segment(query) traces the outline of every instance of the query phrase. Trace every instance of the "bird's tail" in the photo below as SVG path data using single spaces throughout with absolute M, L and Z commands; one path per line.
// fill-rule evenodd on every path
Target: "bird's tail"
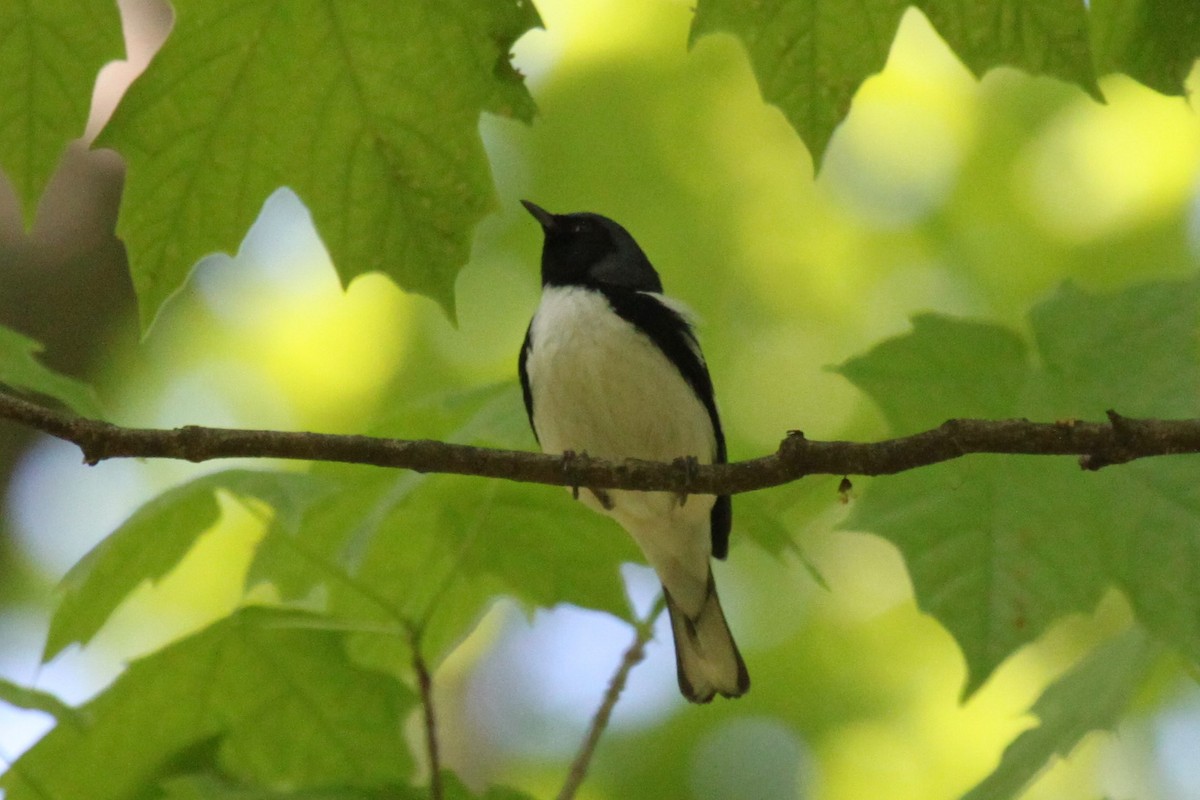
M 690 617 L 679 607 L 664 586 L 664 594 L 674 636 L 678 679 L 681 692 L 690 702 L 707 704 L 717 692 L 726 697 L 739 697 L 749 689 L 749 676 L 744 662 L 733 639 L 722 610 L 712 574 L 710 569 L 705 598 L 698 614 Z

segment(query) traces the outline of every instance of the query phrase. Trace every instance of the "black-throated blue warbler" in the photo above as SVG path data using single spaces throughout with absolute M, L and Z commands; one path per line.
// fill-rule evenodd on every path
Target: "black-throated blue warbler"
M 519 354 L 519 376 L 531 425 L 544 453 L 580 453 L 615 461 L 631 458 L 658 461 L 693 458 L 702 463 L 723 463 L 726 459 L 725 443 L 708 370 L 685 307 L 664 295 L 658 274 L 635 239 L 615 221 L 593 213 L 553 214 L 530 202 L 521 201 L 543 228 L 544 240 L 541 262 L 542 295 Z M 749 689 L 749 675 L 726 623 L 711 571 L 710 557 L 726 557 L 732 516 L 730 497 L 616 490 L 587 490 L 578 495 L 590 508 L 616 519 L 634 539 L 661 581 L 673 631 L 680 691 L 691 702 L 706 703 L 717 694 L 737 698 Z

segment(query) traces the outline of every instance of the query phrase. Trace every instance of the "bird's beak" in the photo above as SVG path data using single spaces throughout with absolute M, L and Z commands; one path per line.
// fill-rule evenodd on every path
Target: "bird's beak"
M 539 206 L 527 200 L 521 200 L 522 204 L 529 212 L 540 224 L 544 230 L 548 232 L 554 228 L 556 224 L 556 217 L 552 214 Z

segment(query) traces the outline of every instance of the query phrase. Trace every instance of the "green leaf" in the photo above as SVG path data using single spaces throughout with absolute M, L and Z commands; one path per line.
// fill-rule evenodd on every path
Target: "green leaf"
M 1113 729 L 1161 651 L 1136 628 L 1095 649 L 1082 661 L 1047 688 L 1030 711 L 1041 721 L 1038 726 L 1024 732 L 1007 747 L 998 766 L 991 774 L 964 796 L 962 800 L 1005 800 L 1018 796 L 1055 756 L 1065 757 L 1091 731 Z
M 1110 585 L 1123 590 L 1145 628 L 1200 662 L 1200 487 L 1194 479 L 1200 458 L 1184 456 L 1144 461 L 1094 473 L 1085 472 L 1070 458 L 976 456 L 876 480 L 844 526 L 873 531 L 895 542 L 906 559 L 919 605 L 943 622 L 962 647 L 968 668 L 967 693 L 974 691 L 1006 657 L 1066 613 L 1090 611 Z M 1200 313 L 1200 281 L 1148 284 L 1110 295 L 1089 295 L 1069 285 L 1030 314 L 1040 367 L 1028 362 L 1016 334 L 996 326 L 935 317 L 919 317 L 911 334 L 886 342 L 844 366 L 842 372 L 873 397 L 897 433 L 910 433 L 951 416 L 1026 417 L 1041 419 L 1100 418 L 1110 403 L 1130 414 L 1165 417 L 1200 415 L 1200 360 L 1192 328 Z
M 1123 72 L 1161 93 L 1171 95 L 1185 95 L 1185 82 L 1200 52 L 1200 7 L 1193 3 L 1180 3 L 1173 0 L 1091 0 L 1092 42 L 1098 73 Z
M 862 82 L 883 68 L 901 19 L 909 3 L 898 0 L 856 0 L 834 3 L 817 0 L 700 0 L 691 31 L 692 43 L 705 34 L 727 32 L 739 37 L 744 43 L 765 101 L 777 105 L 808 146 L 815 164 L 820 163 L 832 134 L 850 110 L 851 102 Z M 979 76 L 995 66 L 1010 65 L 1035 74 L 1048 74 L 1077 84 L 1095 97 L 1101 98 L 1093 69 L 1085 5 L 1074 0 L 984 0 L 967 4 L 950 0 L 921 0 L 913 4 L 922 10 L 964 63 Z
M 876 480 L 855 507 L 844 527 L 875 532 L 894 542 L 905 558 L 920 608 L 936 617 L 955 637 L 969 666 L 965 694 L 973 693 L 1007 656 L 1034 639 L 1064 613 L 1089 611 L 1100 598 L 1106 585 L 1104 565 L 1100 561 L 1086 502 L 1096 499 L 1097 487 L 1074 463 L 1008 456 L 971 458 Z
M 128 246 L 143 327 L 150 323 L 164 301 L 183 284 L 193 264 L 208 253 L 234 250 L 269 195 L 281 186 L 291 186 L 306 204 L 344 282 L 369 271 L 383 271 L 405 289 L 433 297 L 453 316 L 455 274 L 468 258 L 473 226 L 496 202 L 478 127 L 482 109 L 530 119 L 533 104 L 507 57 L 513 41 L 540 21 L 527 0 L 424 0 L 346 3 L 329 0 L 179 0 L 173 32 L 148 69 L 127 92 L 97 144 L 119 150 L 129 167 L 117 231 Z
M 161 785 L 162 800 L 423 800 L 428 794 L 416 789 L 396 786 L 374 791 L 349 787 L 326 788 L 306 790 L 283 790 L 235 784 L 215 775 L 203 774 L 172 778 Z
M 0 677 L 0 701 L 18 708 L 40 711 L 52 716 L 60 723 L 67 723 L 79 726 L 84 724 L 85 717 L 76 709 L 68 705 L 51 693 L 19 685 Z
M 805 528 L 828 530 L 847 515 L 847 505 L 841 502 L 838 490 L 840 478 L 825 476 L 810 476 L 804 480 L 777 487 L 769 492 L 756 492 L 741 494 L 734 498 L 734 535 L 753 543 L 765 552 L 781 560 L 786 556 L 794 557 L 804 568 L 816 584 L 824 588 L 829 588 L 825 577 L 800 543 Z
M 263 581 L 273 584 L 286 599 L 301 599 L 331 579 L 344 580 L 350 578 L 341 565 L 353 572 L 362 561 L 362 552 L 385 518 L 428 478 L 417 474 L 333 464 L 316 464 L 311 474 L 315 480 L 324 481 L 329 488 L 323 502 L 310 509 L 299 528 L 273 528 L 262 542 L 246 578 L 250 586 Z M 394 410 L 372 434 L 500 446 L 515 431 L 502 422 L 495 431 L 489 421 L 512 413 L 512 385 L 501 384 L 464 391 L 441 392 L 414 400 L 398 401 Z
M 199 478 L 169 490 L 144 504 L 123 524 L 88 553 L 67 574 L 59 586 L 61 596 L 51 621 L 43 658 L 48 661 L 71 643 L 87 644 L 130 593 L 147 581 L 156 581 L 172 570 L 190 551 L 198 537 L 218 522 L 220 512 L 215 493 L 224 490 L 240 498 L 255 498 L 275 508 L 277 526 L 295 525 L 299 509 L 319 495 L 317 483 L 304 474 L 247 470 L 228 470 Z
M 48 396 L 60 401 L 82 416 L 96 418 L 103 416 L 98 400 L 91 386 L 52 370 L 41 364 L 36 357 L 44 349 L 40 343 L 0 325 L 0 382 L 16 389 L 29 391 Z
M 940 34 L 965 64 L 978 76 L 997 66 L 1013 66 L 1035 75 L 1048 75 L 1078 85 L 1097 99 L 1103 99 L 1094 73 L 1088 30 L 1088 12 L 1085 4 L 1074 0 L 979 0 L 965 4 L 954 0 L 919 0 L 915 4 L 923 11 Z
M 852 98 L 864 79 L 883 68 L 900 20 L 908 4 L 902 0 L 855 0 L 833 3 L 816 0 L 700 0 L 691 31 L 692 44 L 703 35 L 719 32 L 731 33 L 743 40 L 765 101 L 777 105 L 808 146 L 815 164 L 819 164 L 834 130 L 849 111 Z
M 1196 336 L 1196 312 L 1200 305 L 1200 285 L 1197 281 L 1151 283 L 1135 286 L 1119 294 L 1092 295 L 1068 283 L 1051 299 L 1031 309 L 1030 318 L 1044 372 L 1045 413 L 1082 418 L 1100 418 L 1110 408 L 1129 416 L 1192 417 L 1200 410 L 1200 341 Z
M 367 790 L 344 787 L 294 791 L 236 785 L 220 777 L 204 774 L 171 779 L 163 784 L 163 800 L 426 800 L 430 795 L 428 788 L 392 786 L 377 790 Z M 490 787 L 482 796 L 470 791 L 455 774 L 443 770 L 443 800 L 532 800 L 532 796 L 506 787 Z
M 469 790 L 455 774 L 448 771 L 443 771 L 443 788 L 445 800 L 533 800 L 532 796 L 520 791 L 508 787 L 496 786 L 489 787 L 484 794 L 479 795 Z
M 59 725 L 22 756 L 0 780 L 8 800 L 51 797 L 128 798 L 169 776 L 180 760 L 192 762 L 211 749 L 222 772 L 247 783 L 304 789 L 330 785 L 368 787 L 407 782 L 413 765 L 402 732 L 402 720 L 415 704 L 415 696 L 395 680 L 357 667 L 347 659 L 342 634 L 306 629 L 306 616 L 252 608 L 244 610 L 158 652 L 134 662 L 110 687 L 82 708 L 92 721 L 84 730 Z
M 1017 335 L 998 325 L 954 319 L 923 313 L 912 318 L 913 333 L 881 343 L 864 356 L 852 359 L 836 370 L 873 398 L 896 435 L 910 434 L 939 425 L 951 416 L 962 417 L 999 418 L 1012 415 L 1024 386 L 1028 369 L 1026 346 Z
M 269 530 L 250 571 L 248 582 L 270 581 L 286 599 L 306 599 L 319 589 L 328 595 L 330 612 L 350 629 L 363 631 L 355 652 L 372 662 L 397 667 L 411 659 L 404 631 L 419 630 L 424 657 L 436 661 L 466 636 L 495 597 L 510 596 L 529 609 L 568 603 L 603 610 L 627 619 L 630 613 L 619 571 L 620 563 L 639 559 L 637 548 L 617 524 L 584 508 L 562 489 L 454 476 L 424 476 L 342 465 L 320 465 L 313 473 L 335 488 L 307 510 L 297 531 Z M 451 441 L 503 447 L 521 446 L 527 439 L 519 391 L 509 383 L 502 388 L 442 401 L 441 408 L 458 408 L 457 430 L 421 429 L 420 434 Z M 398 414 L 409 420 L 421 419 L 419 414 Z
M 117 5 L 111 0 L 79 0 L 70 3 L 48 2 L 8 2 L 0 4 L 0 75 L 4 76 L 4 100 L 0 105 L 0 167 L 11 180 L 21 204 L 26 226 L 31 226 L 39 199 L 68 142 L 83 135 L 97 73 L 104 64 L 123 56 L 121 21 Z
M 1093 496 L 1083 499 L 1093 504 L 1080 519 L 1079 536 L 1092 535 L 1093 546 L 1102 557 L 1110 582 L 1124 591 L 1143 626 L 1161 640 L 1171 645 L 1194 663 L 1200 664 L 1200 596 L 1200 490 L 1195 481 L 1200 458 L 1188 456 L 1132 464 L 1108 475 L 1097 483 Z

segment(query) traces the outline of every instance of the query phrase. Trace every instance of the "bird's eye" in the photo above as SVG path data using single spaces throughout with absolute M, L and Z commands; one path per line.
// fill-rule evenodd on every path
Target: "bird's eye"
M 579 234 L 583 232 L 585 225 L 581 222 L 574 222 L 571 226 L 571 233 L 575 234 Z

